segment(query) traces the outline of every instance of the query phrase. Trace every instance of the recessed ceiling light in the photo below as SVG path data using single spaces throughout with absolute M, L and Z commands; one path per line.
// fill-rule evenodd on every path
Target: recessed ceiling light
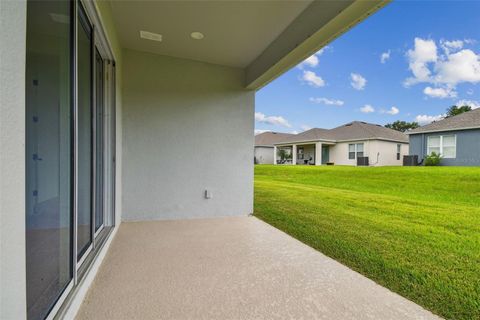
M 150 32 L 146 31 L 140 31 L 140 36 L 141 38 L 156 41 L 162 41 L 162 35 L 160 34 Z
M 192 32 L 191 34 L 191 38 L 192 38 L 196 40 L 200 40 L 204 38 L 204 35 L 200 32 Z

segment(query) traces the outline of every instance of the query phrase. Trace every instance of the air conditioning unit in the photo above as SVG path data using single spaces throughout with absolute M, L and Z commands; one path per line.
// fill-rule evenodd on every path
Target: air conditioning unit
M 403 158 L 403 166 L 416 166 L 419 164 L 418 159 L 418 155 L 404 155 Z
M 357 157 L 357 166 L 369 166 L 369 157 Z

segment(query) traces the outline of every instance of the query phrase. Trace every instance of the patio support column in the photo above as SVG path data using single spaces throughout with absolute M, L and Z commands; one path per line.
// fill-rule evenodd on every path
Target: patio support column
M 274 155 L 273 154 L 274 165 L 277 165 L 277 153 L 278 149 L 277 151 L 277 146 L 274 146 L 274 151 L 273 149 Z
M 295 145 L 292 145 L 292 164 L 295 165 L 297 164 L 297 145 L 293 144 Z
M 321 142 L 317 142 L 315 145 L 315 165 L 317 165 L 317 166 L 322 164 L 322 144 Z

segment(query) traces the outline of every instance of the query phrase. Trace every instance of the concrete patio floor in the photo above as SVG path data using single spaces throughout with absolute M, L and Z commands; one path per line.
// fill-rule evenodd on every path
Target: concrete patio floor
M 254 217 L 234 217 L 213 219 L 122 223 L 78 314 L 76 319 L 270 319 L 275 318 L 314 319 L 433 319 L 437 317 L 410 301 L 392 292 Z

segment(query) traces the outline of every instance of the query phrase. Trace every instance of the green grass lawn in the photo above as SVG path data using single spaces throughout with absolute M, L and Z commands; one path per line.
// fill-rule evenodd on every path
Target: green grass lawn
M 396 167 L 286 166 L 255 165 L 255 216 L 263 220 L 375 281 L 443 317 L 451 319 L 480 319 L 480 168 L 442 167 Z

